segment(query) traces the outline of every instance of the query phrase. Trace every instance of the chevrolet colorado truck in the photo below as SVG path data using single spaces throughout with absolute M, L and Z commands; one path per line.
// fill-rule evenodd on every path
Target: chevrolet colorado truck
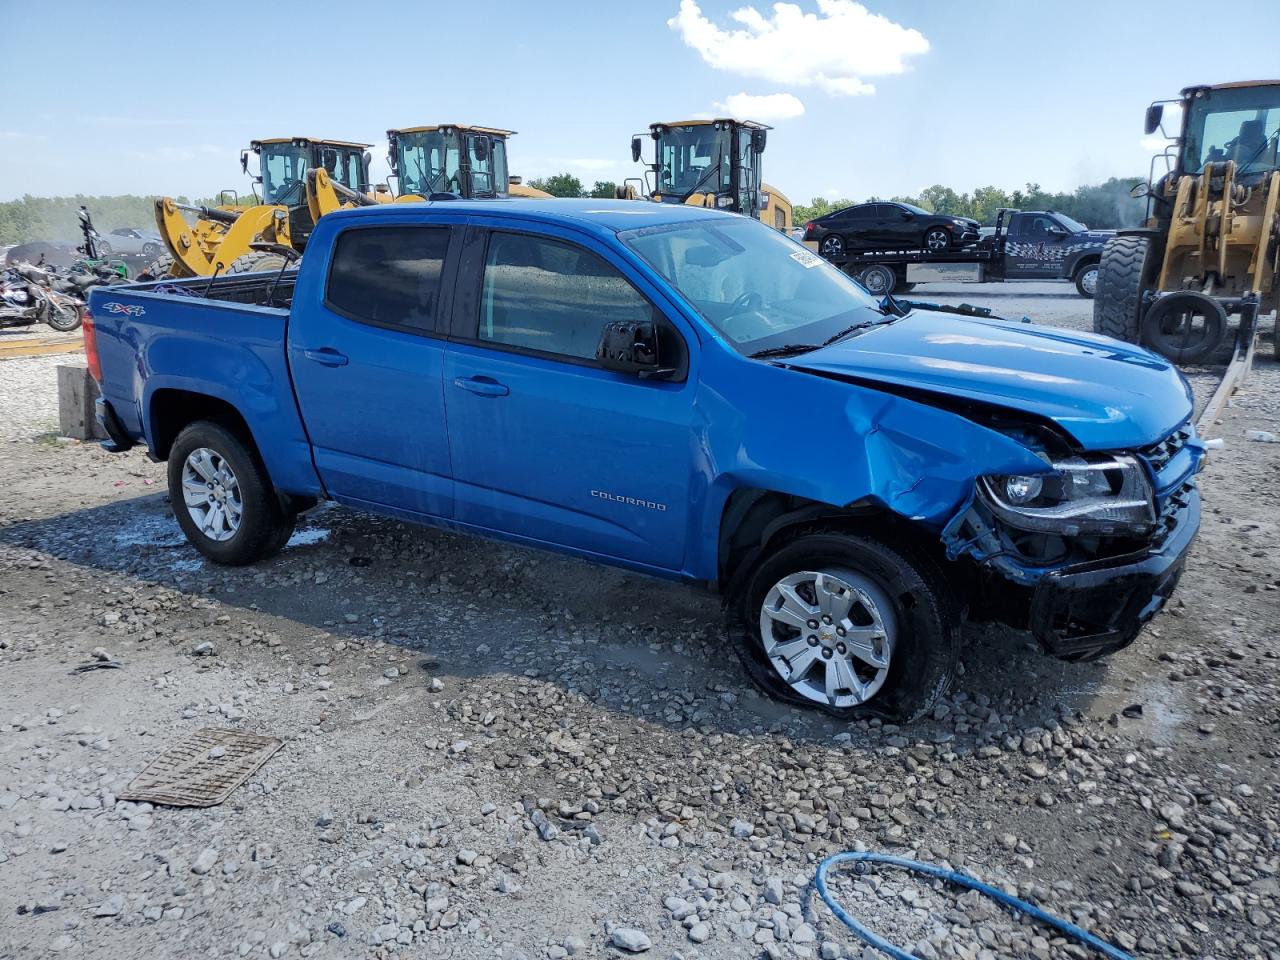
M 1052 656 L 1090 660 L 1128 645 L 1172 593 L 1200 521 L 1197 472 L 1205 450 L 1191 428 L 1192 395 L 1177 369 L 1146 350 L 1099 336 L 941 312 L 887 298 L 879 302 L 835 267 L 761 222 L 711 209 L 620 201 L 442 200 L 344 211 L 321 219 L 298 270 L 95 289 L 84 331 L 90 368 L 101 386 L 98 416 L 118 449 L 144 440 L 153 459 L 168 462 L 169 495 L 178 523 L 197 550 L 218 564 L 252 564 L 282 549 L 299 513 L 323 498 L 365 511 L 462 530 L 711 587 L 723 596 L 728 636 L 751 677 L 775 697 L 842 715 L 917 716 L 944 692 L 955 667 L 960 618 L 997 619 L 1030 631 Z

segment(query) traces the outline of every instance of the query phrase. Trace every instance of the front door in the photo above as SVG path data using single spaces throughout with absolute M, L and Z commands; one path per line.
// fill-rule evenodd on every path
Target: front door
M 445 342 L 436 325 L 449 306 L 448 285 L 442 282 L 452 231 L 443 225 L 352 226 L 339 235 L 332 253 L 323 295 L 309 298 L 309 306 L 291 322 L 289 356 L 298 401 L 313 446 L 315 463 L 326 489 L 339 500 L 371 504 L 417 514 L 448 518 L 453 510 L 442 378 Z
M 1007 246 L 1006 275 L 1010 278 L 1033 279 L 1053 279 L 1060 277 L 1069 234 L 1056 220 L 1044 214 L 1014 214 Z
M 694 440 L 692 399 L 694 390 L 686 336 L 654 304 L 656 293 L 591 239 L 541 226 L 538 234 L 475 229 L 465 257 L 450 346 L 443 371 L 450 430 L 456 519 L 488 530 L 675 571 L 684 559 Z M 684 367 L 681 379 L 645 379 L 600 368 L 594 359 L 603 324 L 612 320 L 652 320 L 664 328 L 662 363 Z

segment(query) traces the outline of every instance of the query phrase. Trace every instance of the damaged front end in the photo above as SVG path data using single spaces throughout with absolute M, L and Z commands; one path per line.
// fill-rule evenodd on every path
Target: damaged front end
M 1188 422 L 1158 443 L 1135 451 L 1096 453 L 1068 449 L 1060 437 L 1043 434 L 1019 436 L 1044 462 L 1044 471 L 1015 476 L 986 476 L 979 478 L 972 496 L 942 531 L 947 558 L 973 564 L 978 582 L 973 613 L 1031 631 L 1048 653 L 1067 660 L 1091 660 L 1127 646 L 1173 593 L 1200 523 L 1200 500 L 1194 477 L 1203 463 L 1204 448 Z

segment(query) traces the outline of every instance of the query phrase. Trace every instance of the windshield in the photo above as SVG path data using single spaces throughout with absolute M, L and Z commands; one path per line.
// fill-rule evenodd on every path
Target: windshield
M 401 133 L 396 137 L 398 170 L 401 195 L 417 195 L 425 197 L 434 192 L 462 192 L 459 175 L 458 139 L 456 134 L 447 136 L 439 131 L 413 133 Z
M 468 156 L 471 173 L 471 196 L 476 197 L 495 196 L 506 191 L 507 177 L 505 146 L 502 141 L 495 141 L 489 136 L 478 134 L 471 134 L 466 137 Z
M 730 189 L 731 148 L 728 129 L 717 130 L 713 124 L 667 127 L 658 140 L 658 193 L 682 200 L 695 192 L 721 192 Z
M 1235 160 L 1240 174 L 1277 169 L 1277 132 L 1280 128 L 1280 86 L 1271 86 L 1198 91 L 1191 100 L 1186 120 L 1183 168 L 1188 173 L 1200 173 L 1206 163 Z
M 309 166 L 309 147 L 289 144 L 263 144 L 260 155 L 260 170 L 263 181 L 263 199 L 266 204 L 297 205 L 305 200 L 304 184 L 306 172 Z
M 1072 232 L 1084 232 L 1089 229 L 1086 225 L 1075 220 L 1067 215 L 1055 212 L 1054 216 L 1056 217 L 1061 225 Z
M 885 320 L 871 296 L 832 265 L 759 221 L 742 217 L 727 217 L 644 228 L 620 233 L 619 238 L 665 278 L 738 351 L 747 355 L 786 346 L 816 346 L 854 325 Z
M 931 213 L 918 206 L 908 203 L 903 202 L 898 204 L 900 206 L 916 214 L 929 216 Z

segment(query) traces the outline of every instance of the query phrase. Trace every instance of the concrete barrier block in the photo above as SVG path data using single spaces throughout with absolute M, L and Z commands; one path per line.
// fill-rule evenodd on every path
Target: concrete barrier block
M 83 365 L 68 364 L 57 366 L 57 377 L 59 408 L 59 427 L 61 435 L 82 440 L 95 440 L 106 439 L 106 434 L 97 423 L 94 414 L 94 403 L 100 394 L 95 380 L 89 375 L 87 367 Z

